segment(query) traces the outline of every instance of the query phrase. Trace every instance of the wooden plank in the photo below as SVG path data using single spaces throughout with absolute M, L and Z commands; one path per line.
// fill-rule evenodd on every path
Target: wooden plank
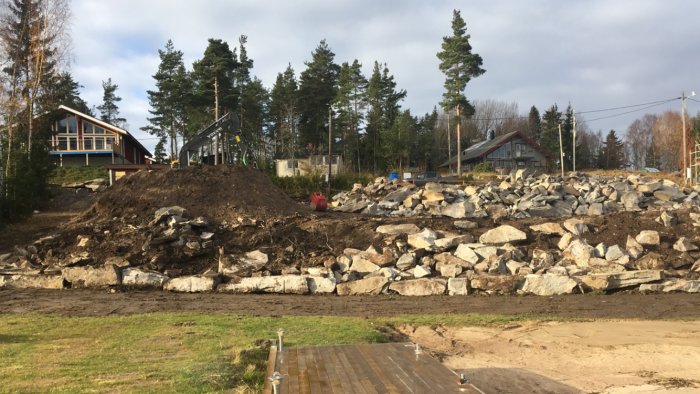
M 383 344 L 345 345 L 302 348 L 288 348 L 277 355 L 277 370 L 286 375 L 281 388 L 282 393 L 322 394 L 349 393 L 369 394 L 382 393 L 424 393 L 429 392 L 452 393 L 480 393 L 471 386 L 460 386 L 457 375 L 426 353 L 416 356 L 413 345 L 402 343 Z M 269 359 L 268 372 L 271 363 Z
M 277 350 L 276 346 L 271 346 L 268 357 L 266 374 L 263 388 L 263 392 L 267 393 L 272 391 L 272 386 L 270 380 L 268 379 L 273 373 L 276 367 L 277 359 Z

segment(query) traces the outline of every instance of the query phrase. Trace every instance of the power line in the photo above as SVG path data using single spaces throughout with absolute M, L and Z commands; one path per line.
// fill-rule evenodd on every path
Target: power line
M 636 107 L 647 106 L 651 105 L 652 106 L 658 105 L 666 103 L 680 99 L 682 97 L 677 97 L 669 99 L 655 101 L 646 103 L 630 105 L 618 107 L 615 107 L 600 109 L 584 111 L 577 111 L 577 114 L 593 113 L 598 112 L 603 112 L 615 110 L 632 108 Z
M 586 120 L 586 122 L 591 122 L 600 120 L 605 119 L 612 118 L 636 112 L 641 111 L 662 105 L 668 103 L 668 102 L 676 100 L 677 99 L 670 99 L 672 100 L 668 100 L 661 102 L 659 102 L 656 104 L 649 105 L 645 107 L 636 109 L 629 111 L 624 112 L 605 116 L 593 119 Z

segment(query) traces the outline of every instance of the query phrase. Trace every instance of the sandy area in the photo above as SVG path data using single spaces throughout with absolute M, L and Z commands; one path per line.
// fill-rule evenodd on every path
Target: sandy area
M 576 392 L 620 394 L 625 393 L 700 393 L 700 321 L 592 321 L 588 322 L 548 323 L 525 323 L 499 328 L 464 327 L 460 328 L 402 327 L 398 329 L 411 340 L 435 352 L 449 368 L 464 371 L 474 384 L 488 392 L 523 392 L 556 393 Z

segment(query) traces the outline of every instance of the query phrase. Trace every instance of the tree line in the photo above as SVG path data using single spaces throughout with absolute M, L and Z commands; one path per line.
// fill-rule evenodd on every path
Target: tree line
M 519 129 L 548 151 L 556 169 L 559 164 L 560 126 L 565 170 L 572 170 L 575 156 L 577 169 L 599 168 L 656 167 L 665 170 L 677 170 L 679 161 L 680 114 L 670 112 L 660 115 L 646 115 L 631 124 L 624 138 L 614 130 L 591 132 L 582 116 L 577 119 L 570 104 L 562 112 L 556 103 L 541 113 L 534 105 L 526 115 L 521 115 L 517 104 L 488 99 L 468 100 L 464 92 L 469 82 L 485 73 L 481 57 L 472 50 L 464 21 L 457 9 L 452 14 L 451 34 L 444 37 L 436 55 L 445 78 L 443 99 L 429 113 L 415 114 L 402 106 L 408 91 L 399 87 L 387 63 L 375 59 L 367 76 L 363 72 L 363 65 L 356 59 L 339 62 L 327 41 L 321 40 L 299 72 L 289 65 L 278 73 L 272 86 L 267 87 L 253 74 L 254 60 L 247 54 L 248 36 L 241 35 L 234 46 L 222 39 L 210 38 L 201 58 L 187 66 L 171 39 L 158 52 L 160 62 L 154 74 L 155 88 L 146 92 L 149 103 L 148 124 L 141 129 L 158 138 L 154 156 L 161 163 L 176 158 L 184 142 L 227 112 L 234 112 L 240 119 L 244 142 L 254 151 L 258 167 L 272 170 L 275 159 L 299 158 L 328 153 L 329 129 L 332 133 L 333 154 L 342 155 L 347 171 L 380 174 L 403 169 L 434 170 L 464 149 L 484 139 L 488 129 L 501 135 Z M 119 113 L 118 85 L 109 78 L 103 81 L 103 101 L 96 107 L 90 107 L 80 96 L 81 85 L 69 73 L 70 39 L 67 28 L 70 12 L 67 0 L 6 0 L 0 12 L 0 49 L 3 55 L 0 102 L 0 214 L 3 218 L 30 212 L 46 194 L 46 182 L 51 166 L 48 156 L 51 112 L 62 104 L 94 116 L 97 111 L 102 120 L 127 130 L 129 124 Z M 689 130 L 697 138 L 700 123 L 699 116 L 689 120 Z

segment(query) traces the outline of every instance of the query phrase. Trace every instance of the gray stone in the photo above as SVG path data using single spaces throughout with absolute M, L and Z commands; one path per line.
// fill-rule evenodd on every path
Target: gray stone
M 336 291 L 338 295 L 367 295 L 371 294 L 376 295 L 381 293 L 386 285 L 389 283 L 389 279 L 383 276 L 377 276 L 364 279 L 336 284 Z
M 416 278 L 421 278 L 431 276 L 432 272 L 429 266 L 419 265 L 417 265 L 413 270 L 413 276 Z
M 420 232 L 420 228 L 414 224 L 410 223 L 403 223 L 405 224 L 381 225 L 377 227 L 376 232 L 387 235 L 413 234 Z
M 213 290 L 218 282 L 217 278 L 213 277 L 197 275 L 185 276 L 171 279 L 164 284 L 163 288 L 165 290 L 177 292 L 205 292 Z
M 126 268 L 122 270 L 122 285 L 126 286 L 144 288 L 162 288 L 165 283 L 169 280 L 169 277 L 160 273 L 145 271 L 135 268 Z
M 293 275 L 282 275 L 280 276 L 274 276 L 254 277 L 242 278 L 239 283 L 229 283 L 218 286 L 217 290 L 222 292 L 245 293 L 266 293 L 289 294 L 306 294 L 310 292 L 307 278 L 303 276 Z
M 635 259 L 639 257 L 643 252 L 643 246 L 633 238 L 632 237 L 628 235 L 625 248 L 630 256 Z
M 567 259 L 571 260 L 579 267 L 589 267 L 589 261 L 594 255 L 594 248 L 586 243 L 585 241 L 578 239 L 574 239 L 569 245 L 563 252 L 563 257 Z
M 567 220 L 563 222 L 563 227 L 574 235 L 576 236 L 580 236 L 585 233 L 588 232 L 588 228 L 586 224 L 582 220 L 573 218 Z
M 63 277 L 59 275 L 13 275 L 11 276 L 4 276 L 4 285 L 0 287 L 15 288 L 23 289 L 28 288 L 55 289 L 62 289 L 67 287 L 67 284 Z
M 480 246 L 473 249 L 476 254 L 480 257 L 484 259 L 488 259 L 492 257 L 493 256 L 497 256 L 498 254 L 498 248 L 494 246 Z
M 472 249 L 466 244 L 460 244 L 454 253 L 454 256 L 459 258 L 467 262 L 472 265 L 477 264 L 480 258 L 473 249 Z
M 455 264 L 439 262 L 436 265 L 436 271 L 440 272 L 441 276 L 448 278 L 453 278 L 461 274 L 463 270 L 462 266 Z
M 560 250 L 565 250 L 569 245 L 574 238 L 573 234 L 572 234 L 568 232 L 562 236 L 557 245 Z
M 529 294 L 533 294 L 543 296 L 549 296 L 565 294 L 571 294 L 578 285 L 576 281 L 569 277 L 560 275 L 550 274 L 539 275 L 535 274 L 525 276 L 519 288 L 522 293 Z
M 78 288 L 83 287 L 90 288 L 114 286 L 121 284 L 119 270 L 115 267 L 111 265 L 97 268 L 89 267 L 71 267 L 62 269 L 61 273 L 66 280 L 71 283 L 71 286 Z
M 643 245 L 647 245 L 656 246 L 660 244 L 660 237 L 658 232 L 653 230 L 643 230 L 634 238 L 639 244 Z
M 366 274 L 380 270 L 380 266 L 372 262 L 367 258 L 371 255 L 365 252 L 364 252 L 354 255 L 352 259 L 352 264 L 349 269 L 352 272 L 357 272 L 361 274 Z
M 445 250 L 450 249 L 459 245 L 463 243 L 468 243 L 473 242 L 474 238 L 471 234 L 465 234 L 461 235 L 451 235 L 436 239 L 435 242 L 435 248 L 441 250 Z
M 605 213 L 604 208 L 602 203 L 591 203 L 589 207 L 587 213 L 587 215 L 592 216 L 600 216 L 604 214 Z
M 429 229 L 425 229 L 418 233 L 408 235 L 407 241 L 410 246 L 416 249 L 432 249 L 435 245 L 435 240 L 438 239 L 438 235 L 436 232 Z
M 330 294 L 335 291 L 336 283 L 336 279 L 319 276 L 307 276 L 307 284 L 310 294 Z
M 639 284 L 654 282 L 663 279 L 663 275 L 661 271 L 657 270 L 645 270 L 643 271 L 629 271 L 618 273 L 613 273 L 609 274 L 603 273 L 586 275 L 581 277 L 582 282 L 587 286 L 593 290 L 611 290 L 641 285 Z
M 564 229 L 560 223 L 551 222 L 549 223 L 544 223 L 535 225 L 531 225 L 530 228 L 532 231 L 539 232 L 550 235 L 554 234 L 559 235 L 564 235 L 566 231 Z
M 508 260 L 505 264 L 506 267 L 509 274 L 514 275 L 519 274 L 521 269 L 527 265 L 524 263 L 513 260 Z
M 443 279 L 427 279 L 422 279 L 408 280 L 393 282 L 389 285 L 389 290 L 394 291 L 403 296 L 422 296 L 441 295 L 445 293 L 447 286 L 447 282 Z
M 449 278 L 447 282 L 447 290 L 449 295 L 469 295 L 469 279 L 465 278 Z
M 605 254 L 605 259 L 608 261 L 614 261 L 619 259 L 626 255 L 626 253 L 619 245 L 615 244 L 608 248 Z
M 499 227 L 489 230 L 480 236 L 479 241 L 484 244 L 503 244 L 527 240 L 527 234 L 524 232 L 509 225 L 501 225 Z
M 163 219 L 172 216 L 182 217 L 186 209 L 179 206 L 172 206 L 170 207 L 166 207 L 160 208 L 155 211 L 154 218 L 154 223 L 157 223 Z
M 634 268 L 638 270 L 662 270 L 666 268 L 666 264 L 664 261 L 662 256 L 657 253 L 651 252 L 646 255 L 638 259 L 634 263 Z
M 662 292 L 679 292 L 696 293 L 700 293 L 700 280 L 690 280 L 680 279 L 673 281 L 665 282 L 663 288 Z
M 520 280 L 518 276 L 504 275 L 486 275 L 482 274 L 473 276 L 470 280 L 470 288 L 496 294 L 510 294 L 514 293 Z
M 665 211 L 663 211 L 657 221 L 658 222 L 662 224 L 666 227 L 668 228 L 672 227 L 677 224 L 677 218 L 672 214 Z
M 466 230 L 478 228 L 478 223 L 466 220 L 457 220 L 452 224 L 456 227 L 460 229 L 464 229 Z
M 415 265 L 416 259 L 416 257 L 414 253 L 405 253 L 400 257 L 396 263 L 396 268 L 403 271 L 407 270 L 411 268 Z
M 464 201 L 451 204 L 441 208 L 440 213 L 444 216 L 446 216 L 457 219 L 461 219 L 470 216 L 474 211 L 474 205 L 469 202 Z
M 623 192 L 620 198 L 621 202 L 627 211 L 637 211 L 641 210 L 639 206 L 642 198 L 642 194 L 638 192 L 633 191 Z
M 652 193 L 657 190 L 661 188 L 662 186 L 661 182 L 657 181 L 652 182 L 642 183 L 641 183 L 637 185 L 637 191 L 644 193 Z
M 699 249 L 698 246 L 691 242 L 688 238 L 684 237 L 680 237 L 673 245 L 673 249 L 682 252 L 686 252 L 695 251 Z

